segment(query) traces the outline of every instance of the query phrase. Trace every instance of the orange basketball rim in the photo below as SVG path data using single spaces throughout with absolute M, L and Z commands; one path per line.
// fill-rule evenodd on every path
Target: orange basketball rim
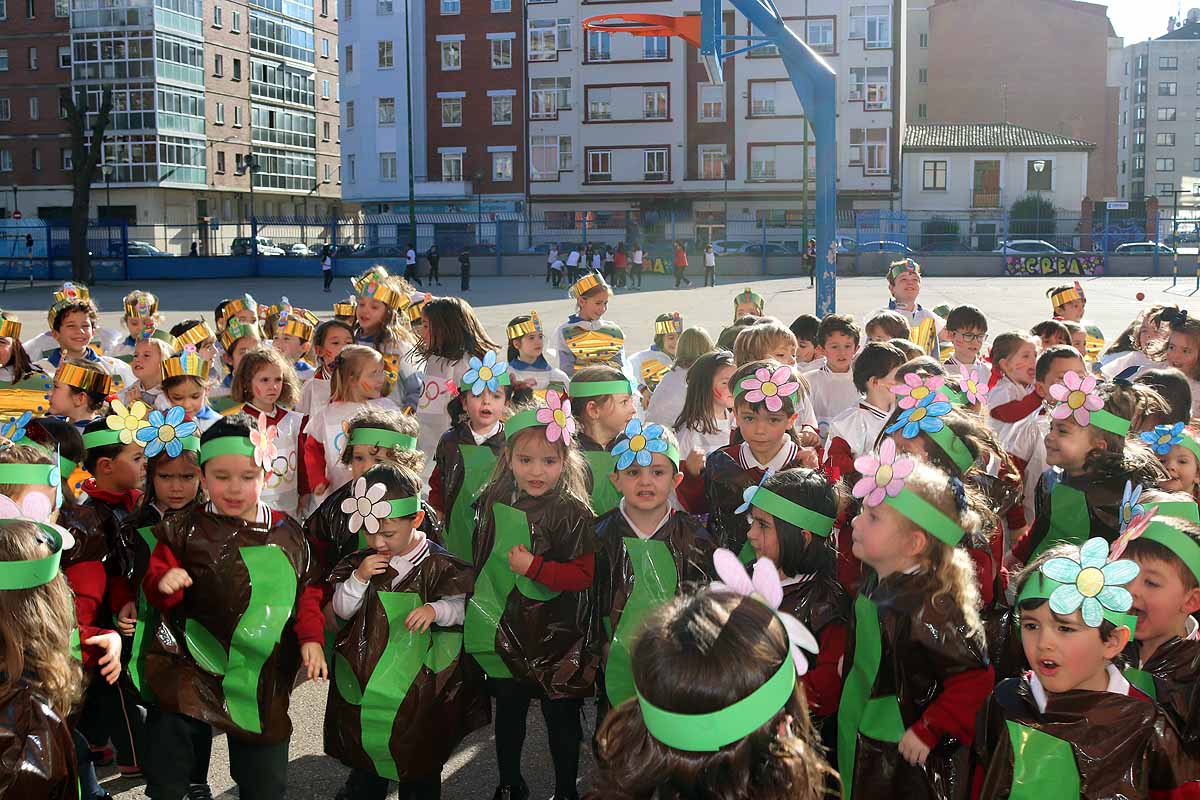
M 672 17 L 672 16 L 626 12 L 593 16 L 583 20 L 582 25 L 585 30 L 589 30 L 627 33 L 637 36 L 673 36 L 681 38 L 697 48 L 701 47 L 701 16 Z

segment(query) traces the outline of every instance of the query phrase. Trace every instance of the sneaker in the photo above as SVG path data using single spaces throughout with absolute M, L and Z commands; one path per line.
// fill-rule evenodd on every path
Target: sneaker
M 185 800 L 213 800 L 213 796 L 210 787 L 206 784 L 191 784 L 187 794 Z
M 501 785 L 497 787 L 493 796 L 492 800 L 529 800 L 530 792 L 528 787 L 523 780 L 521 783 L 515 786 L 509 785 Z

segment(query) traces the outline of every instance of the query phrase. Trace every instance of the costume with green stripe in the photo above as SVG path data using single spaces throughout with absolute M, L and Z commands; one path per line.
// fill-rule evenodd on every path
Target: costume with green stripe
M 592 510 L 598 517 L 615 508 L 622 497 L 609 478 L 615 468 L 617 459 L 602 445 L 596 442 L 581 431 L 577 437 L 579 447 L 589 467 L 591 502 Z M 582 408 L 583 400 L 575 401 L 575 406 Z
M 464 421 L 444 434 L 438 444 L 435 461 L 442 484 L 443 507 L 447 513 L 445 537 L 447 549 L 457 557 L 470 562 L 472 556 L 472 541 L 475 525 L 475 503 L 484 485 L 490 477 L 505 442 L 503 427 L 481 445 L 476 444 L 468 422 Z
M 1027 536 L 1031 551 L 1036 555 L 1059 541 L 1066 541 L 1079 545 L 1093 537 L 1101 537 L 1112 543 L 1119 534 L 1119 509 L 1122 502 L 1125 479 L 1100 479 L 1090 475 L 1068 476 L 1055 467 L 1051 480 L 1049 472 L 1040 478 L 1035 495 L 1035 515 Z M 1137 483 L 1140 476 L 1131 473 L 1130 477 Z
M 171 637 L 180 647 L 168 649 L 159 636 L 150 637 L 145 656 L 145 681 L 163 709 L 203 720 L 239 739 L 264 743 L 280 742 L 292 733 L 287 712 L 290 694 L 300 661 L 299 645 L 292 629 L 297 601 L 305 587 L 318 577 L 302 530 L 286 515 L 269 527 L 199 509 L 184 515 L 176 515 L 155 526 L 153 532 L 162 546 L 168 547 L 193 580 L 181 603 L 163 616 Z
M 394 780 L 413 782 L 436 777 L 452 751 L 468 733 L 487 724 L 490 711 L 480 670 L 462 651 L 462 628 L 431 627 L 426 633 L 408 631 L 403 622 L 410 612 L 424 603 L 471 593 L 475 580 L 470 566 L 431 542 L 429 555 L 393 587 L 397 574 L 391 567 L 371 579 L 359 610 L 338 634 L 331 663 L 332 672 L 324 724 L 324 752 L 348 765 Z M 329 578 L 334 586 L 348 579 L 367 553 L 359 552 L 340 562 Z

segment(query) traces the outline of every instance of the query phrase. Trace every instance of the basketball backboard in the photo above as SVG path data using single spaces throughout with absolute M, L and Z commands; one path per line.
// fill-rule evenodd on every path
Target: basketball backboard
M 701 35 L 700 54 L 711 83 L 718 84 L 724 84 L 723 73 L 720 55 L 723 49 L 723 42 L 720 37 L 724 34 L 724 30 L 722 10 L 722 0 L 701 0 Z

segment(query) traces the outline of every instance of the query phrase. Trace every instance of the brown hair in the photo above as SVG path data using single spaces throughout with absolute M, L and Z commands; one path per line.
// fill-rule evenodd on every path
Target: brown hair
M 240 403 L 253 403 L 252 383 L 255 376 L 260 369 L 267 366 L 275 366 L 280 370 L 283 381 L 281 391 L 276 403 L 280 407 L 289 408 L 293 407 L 300 395 L 299 381 L 294 368 L 280 352 L 271 347 L 259 347 L 244 354 L 232 378 L 230 393 L 233 400 Z
M 1001 334 L 994 339 L 990 352 L 990 357 L 996 368 L 1000 370 L 999 361 L 1009 358 L 1025 344 L 1033 344 L 1036 349 L 1037 345 L 1029 335 L 1019 331 L 1009 331 Z
M 197 376 L 189 375 L 173 376 L 165 377 L 160 385 L 164 393 L 168 392 L 186 381 L 191 381 L 205 391 L 209 391 L 209 382 L 201 379 Z
M 94 328 L 98 322 L 98 308 L 92 299 L 88 298 L 59 308 L 55 313 L 53 318 L 51 327 L 53 331 L 57 332 L 60 330 L 63 320 L 67 314 L 77 312 L 85 312 Z
M 63 576 L 59 574 L 46 584 L 28 589 L 0 591 L 0 651 L 3 655 L 3 667 L 0 671 L 0 696 L 10 696 L 21 682 L 28 682 L 36 691 L 45 696 L 57 713 L 65 718 L 81 698 L 82 676 L 81 665 L 70 654 L 70 636 L 76 625 L 73 595 Z M 30 561 L 51 555 L 50 547 L 39 538 L 39 529 L 30 521 L 7 520 L 0 524 L 0 562 Z
M 1094 479 L 1120 481 L 1129 480 L 1151 486 L 1160 484 L 1167 476 L 1156 456 L 1137 437 L 1136 433 L 1128 437 L 1104 430 L 1091 424 L 1088 428 L 1093 446 L 1085 461 L 1085 468 Z M 1104 402 L 1103 409 L 1123 419 L 1131 421 L 1131 432 L 1139 430 L 1140 420 L 1148 414 L 1164 414 L 1170 412 L 1167 403 L 1156 391 L 1147 385 L 1111 382 L 1100 384 L 1097 390 Z
M 402 414 L 398 411 L 372 406 L 368 406 L 349 419 L 346 424 L 347 445 L 342 449 L 340 460 L 343 465 L 351 464 L 353 455 L 349 440 L 354 430 L 361 428 L 374 428 L 392 431 L 415 438 L 419 435 L 419 425 L 414 416 Z M 425 462 L 425 454 L 417 449 L 403 449 L 397 446 L 372 446 L 371 454 L 420 474 L 423 470 Z
M 547 492 L 554 493 L 577 507 L 576 512 L 592 517 L 588 484 L 589 468 L 576 444 L 565 445 L 561 439 L 551 443 L 563 460 L 563 470 L 558 483 Z M 508 439 L 488 482 L 482 490 L 479 508 L 480 518 L 485 518 L 491 507 L 495 502 L 510 503 L 518 490 L 511 466 L 512 453 L 520 442 L 530 436 L 545 438 L 545 429 L 541 426 L 534 426 L 520 431 Z M 533 404 L 510 406 L 505 416 L 506 420 L 519 412 L 534 408 Z
M 146 469 L 145 490 L 142 496 L 140 506 L 144 507 L 156 501 L 157 497 L 154 485 L 154 478 L 159 468 L 168 463 L 178 460 L 185 461 L 197 469 L 197 492 L 193 501 L 201 501 L 205 499 L 205 493 L 202 485 L 199 480 L 200 471 L 199 456 L 195 451 L 185 449 L 177 457 L 170 457 L 165 450 L 146 460 Z
M 597 734 L 597 794 L 607 800 L 695 797 L 707 800 L 745 798 L 760 800 L 819 800 L 834 773 L 822 757 L 819 739 L 810 719 L 803 683 L 797 680 L 791 696 L 777 712 L 746 736 L 712 753 L 677 750 L 655 739 L 647 730 L 638 701 L 626 702 L 612 711 Z M 755 692 L 791 658 L 786 630 L 774 613 L 759 601 L 716 588 L 675 598 L 649 615 L 632 646 L 631 659 L 635 685 L 646 701 L 663 710 L 692 714 L 710 713 L 728 707 Z
M 599 382 L 620 381 L 627 378 L 622 372 L 615 368 L 603 365 L 595 365 L 578 370 L 572 377 L 567 390 L 570 394 L 570 385 Z M 572 409 L 578 425 L 587 433 L 590 424 L 587 415 L 588 408 L 593 405 L 600 407 L 608 406 L 613 400 L 616 394 L 606 394 L 571 399 Z
M 697 432 L 707 435 L 716 434 L 718 427 L 713 415 L 713 383 L 716 374 L 722 367 L 735 367 L 733 355 L 726 350 L 717 350 L 700 356 L 687 370 L 687 385 L 683 406 L 674 423 L 674 428 L 678 431 L 688 427 Z
M 735 339 L 733 353 L 737 365 L 772 357 L 772 351 L 780 346 L 789 346 L 795 349 L 798 345 L 794 334 L 786 327 L 776 320 L 770 320 L 742 329 Z
M 347 345 L 334 360 L 332 365 L 334 369 L 330 381 L 330 401 L 344 401 L 349 400 L 349 391 L 355 378 L 362 374 L 366 367 L 367 362 L 382 361 L 382 357 L 378 351 L 370 347 L 359 345 Z
M 470 356 L 481 358 L 489 351 L 499 351 L 501 346 L 491 339 L 469 303 L 457 297 L 433 298 L 422 306 L 421 312 L 426 322 L 429 341 L 421 341 L 415 350 L 423 358 L 440 357 L 450 361 L 457 361 Z
M 882 329 L 889 339 L 895 338 L 908 339 L 911 335 L 910 327 L 904 317 L 895 311 L 883 310 L 868 319 L 863 328 L 868 335 L 871 329 L 877 327 Z
M 40 448 L 22 444 L 10 444 L 0 449 L 0 464 L 43 464 L 48 465 L 57 463 L 50 453 Z M 0 494 L 13 498 L 25 490 L 27 484 L 0 484 Z M 65 482 L 69 476 L 63 475 L 61 479 Z M 0 440 L 7 444 L 9 440 Z
M 693 326 L 685 329 L 680 335 L 677 345 L 674 366 L 688 368 L 701 356 L 714 350 L 715 346 L 711 337 L 703 327 Z

